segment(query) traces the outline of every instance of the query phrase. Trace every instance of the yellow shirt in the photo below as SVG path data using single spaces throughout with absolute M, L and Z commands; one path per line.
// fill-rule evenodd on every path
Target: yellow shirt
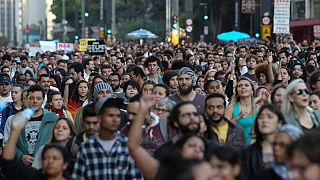
M 216 134 L 217 134 L 218 138 L 220 144 L 225 144 L 227 139 L 228 127 L 228 123 L 225 123 L 225 124 L 219 127 L 212 127 L 212 128 Z

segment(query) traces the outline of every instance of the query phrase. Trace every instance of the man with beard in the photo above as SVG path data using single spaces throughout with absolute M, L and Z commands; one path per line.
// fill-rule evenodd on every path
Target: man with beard
M 232 123 L 227 119 L 225 117 L 225 113 L 226 105 L 225 96 L 221 94 L 215 93 L 211 93 L 213 94 L 208 95 L 205 101 L 205 114 L 207 121 L 206 120 L 207 126 L 207 130 L 205 134 L 206 139 L 210 139 L 216 141 L 222 145 L 228 145 L 240 150 L 245 147 L 246 141 L 244 133 L 241 127 Z
M 94 67 L 95 67 L 93 59 L 86 59 L 83 61 L 84 75 L 84 80 L 88 81 L 87 82 L 89 81 L 89 77 L 92 72 L 94 71 Z
M 111 86 L 113 90 L 114 95 L 117 95 L 118 97 L 125 98 L 125 93 L 124 93 L 122 88 L 120 86 L 120 77 L 119 75 L 115 73 L 111 73 L 108 77 L 108 82 Z
M 114 68 L 117 74 L 121 76 L 125 73 L 124 64 L 125 66 L 125 59 L 122 57 L 117 57 L 116 62 L 115 60 Z
M 193 90 L 193 85 L 195 82 L 195 77 L 194 73 L 191 69 L 187 67 L 182 67 L 178 72 L 178 77 L 179 91 L 176 93 L 170 96 L 169 99 L 177 103 L 177 104 L 184 101 L 189 101 L 193 103 L 198 109 L 199 112 L 202 113 L 204 112 L 204 104 L 205 96 L 201 94 L 200 94 Z
M 46 104 L 47 100 L 47 95 L 48 95 L 50 90 L 57 91 L 59 92 L 59 89 L 55 87 L 51 86 L 50 76 L 47 74 L 42 74 L 41 76 L 40 74 L 39 80 L 39 84 L 42 86 L 45 93 L 45 96 L 44 101 L 42 105 L 43 109 Z

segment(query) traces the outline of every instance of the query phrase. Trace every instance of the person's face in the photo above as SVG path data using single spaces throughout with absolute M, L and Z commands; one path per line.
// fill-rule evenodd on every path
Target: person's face
M 105 108 L 102 115 L 100 116 L 101 120 L 100 128 L 102 131 L 115 132 L 116 132 L 120 124 L 120 110 L 118 108 L 114 107 L 107 107 L 109 108 Z
M 249 59 L 246 63 L 249 70 L 250 69 L 251 70 L 256 68 L 257 63 L 255 59 L 253 58 Z
M 104 68 L 101 70 L 101 74 L 105 77 L 107 77 L 112 73 L 112 69 L 110 68 Z
M 21 101 L 22 93 L 22 89 L 20 87 L 14 86 L 13 87 L 11 91 L 11 95 L 13 102 L 19 102 Z
M 179 76 L 178 81 L 180 93 L 185 94 L 189 94 L 192 90 L 192 80 L 190 76 L 185 74 L 183 74 Z
M 192 158 L 198 159 L 200 160 L 204 158 L 205 144 L 204 146 L 203 140 L 202 140 L 198 137 L 194 136 L 194 137 L 189 138 L 182 147 L 181 152 L 183 158 L 190 159 L 194 159 Z
M 289 96 L 289 101 L 291 102 L 298 107 L 303 108 L 308 106 L 309 104 L 309 91 L 306 86 L 305 83 L 299 82 L 301 83 L 297 83 L 293 89 L 293 91 Z M 307 90 L 307 94 L 306 92 Z
M 169 84 L 170 88 L 175 89 L 177 89 L 179 85 L 178 83 L 177 76 L 175 76 L 170 79 Z
M 193 56 L 192 55 L 189 59 L 188 63 L 191 65 L 194 65 L 195 61 L 195 57 Z
M 282 103 L 283 100 L 282 99 L 285 93 L 285 89 L 284 88 L 280 88 L 278 89 L 277 89 L 274 95 L 273 100 L 273 102 L 280 110 Z
M 63 102 L 62 101 L 62 96 L 59 94 L 57 94 L 53 96 L 51 101 L 50 104 L 54 109 L 61 109 L 62 107 Z
M 8 68 L 4 68 L 2 71 L 3 74 L 6 74 L 10 76 L 10 69 Z
M 217 71 L 213 71 L 209 73 L 207 77 L 207 80 L 214 80 L 214 76 L 216 72 Z
M 319 96 L 318 96 L 314 94 L 310 96 L 309 99 L 309 106 L 313 108 L 313 109 L 317 111 L 320 110 L 320 100 Z
M 182 106 L 181 106 L 179 110 L 180 112 L 178 118 L 178 122 L 179 122 L 178 126 L 182 132 L 198 132 L 200 128 L 200 121 L 199 114 L 195 106 L 191 104 L 187 104 Z
M 223 70 L 221 63 L 215 63 L 214 65 L 214 69 L 218 71 L 221 70 Z
M 216 81 L 212 81 L 208 86 L 207 93 L 206 91 L 207 94 L 218 93 L 220 88 L 220 86 L 218 82 Z
M 61 61 L 58 65 L 58 69 L 59 68 L 67 69 L 67 64 L 62 62 Z
M 68 70 L 70 71 L 68 73 L 70 77 L 73 81 L 78 81 L 79 79 L 79 77 L 78 72 L 77 74 L 73 68 L 72 68 Z
M 118 69 L 122 68 L 123 66 L 123 62 L 122 64 L 121 59 L 117 59 L 115 63 L 115 68 Z
M 97 94 L 96 97 L 98 100 L 104 97 L 111 97 L 112 95 L 112 94 L 109 90 L 105 89 L 101 89 Z
M 129 85 L 128 86 L 125 93 L 128 98 L 130 98 L 136 95 L 137 93 L 138 95 L 138 91 L 136 87 Z
M 94 62 L 95 61 L 89 61 L 89 66 L 88 64 L 89 70 L 92 70 L 90 71 L 94 70 L 95 67 Z
M 251 86 L 250 82 L 249 82 L 246 80 L 240 80 L 237 86 L 238 95 L 241 97 L 252 96 L 253 94 L 253 90 Z
M 290 77 L 288 73 L 287 69 L 285 69 L 281 68 L 280 73 L 281 77 L 284 83 L 285 81 L 287 84 L 290 79 Z
M 4 60 L 3 65 L 6 66 L 10 67 L 11 63 L 12 62 L 8 60 Z
M 145 85 L 144 85 L 142 90 L 142 94 L 147 95 L 151 95 L 152 93 L 152 89 L 153 91 L 154 85 L 152 84 L 147 84 Z
M 59 120 L 56 124 L 54 128 L 54 131 L 53 131 L 55 139 L 58 141 L 56 142 L 64 142 L 70 138 L 71 138 L 71 130 L 66 120 Z
M 276 133 L 277 129 L 281 126 L 281 123 L 277 115 L 268 109 L 266 107 L 260 114 L 257 121 L 259 130 L 262 135 L 271 135 L 275 133 Z
M 102 83 L 103 83 L 103 80 L 100 78 L 96 78 L 93 83 L 94 83 L 94 88 L 97 84 Z
M 41 91 L 37 91 L 33 92 L 30 92 L 27 98 L 27 104 L 29 108 L 35 108 L 33 109 L 37 110 L 41 109 L 41 105 L 42 105 L 44 100 L 43 95 Z
M 159 67 L 156 61 L 154 62 L 150 62 L 148 65 L 148 71 L 149 69 L 150 74 L 156 74 Z
M 5 95 L 4 96 L 8 95 L 8 94 L 10 91 L 10 87 L 9 83 L 5 82 L 4 82 L 0 84 L 0 91 L 1 95 Z
M 117 75 L 113 75 L 108 77 L 108 82 L 109 80 L 110 85 L 114 91 L 118 89 L 120 86 L 120 81 Z
M 222 66 L 224 71 L 226 71 L 229 67 L 228 62 L 224 61 L 223 63 L 222 61 Z
M 126 82 L 130 79 L 130 77 L 127 73 L 125 76 L 124 74 L 121 78 L 122 84 Z
M 243 58 L 246 56 L 246 49 L 244 48 L 240 48 L 239 51 L 239 56 Z
M 283 53 L 279 54 L 279 56 L 280 62 L 282 66 L 286 66 L 288 60 L 285 54 L 286 53 Z
M 167 97 L 166 94 L 166 89 L 162 87 L 158 86 L 157 86 L 153 88 L 153 95 L 155 96 L 156 102 L 157 103 L 162 99 L 166 98 Z
M 227 53 L 226 56 L 228 62 L 231 62 L 234 57 L 233 53 Z
M 87 136 L 88 134 L 89 138 L 90 136 L 94 135 L 99 131 L 100 127 L 100 120 L 99 116 L 85 116 L 84 119 L 84 130 Z
M 290 137 L 285 133 L 284 133 L 281 132 L 276 134 L 273 144 L 273 153 L 275 162 L 277 162 L 279 164 L 285 164 L 287 162 L 288 158 L 287 154 L 286 149 L 288 146 L 292 141 Z
M 42 77 L 40 81 L 40 83 L 46 92 L 50 89 L 51 82 L 49 77 Z
M 129 102 L 127 109 L 128 119 L 132 121 L 134 120 L 139 110 L 139 102 Z
M 311 60 L 312 61 L 308 61 L 307 65 L 312 65 L 310 66 L 316 67 L 316 65 L 315 61 Z
M 261 64 L 263 61 L 263 52 L 257 52 L 257 54 L 256 54 L 259 60 L 258 60 Z
M 238 177 L 240 173 L 240 165 L 237 164 L 237 165 L 232 166 L 229 162 L 221 160 L 215 156 L 214 155 L 210 158 L 209 162 L 211 165 L 214 178 L 215 176 L 217 179 L 226 180 L 231 180 L 236 179 L 237 175 Z
M 205 112 L 206 110 L 206 117 L 207 115 L 209 122 L 215 124 L 220 122 L 224 119 L 225 113 L 225 111 L 224 100 L 220 98 L 210 98 L 206 103 L 206 107 Z
M 84 97 L 87 96 L 88 90 L 88 84 L 86 83 L 80 83 L 78 89 L 79 95 L 80 97 Z
M 204 86 L 204 78 L 200 77 L 197 81 L 197 86 L 201 88 L 202 90 Z
M 68 165 L 64 160 L 64 158 L 61 152 L 58 150 L 54 148 L 49 148 L 44 154 L 42 161 L 42 166 L 44 171 L 48 176 L 52 177 L 56 177 L 61 174 L 62 174 L 65 169 L 66 169 Z
M 159 117 L 164 118 L 166 119 L 169 115 L 169 112 L 166 106 L 167 105 L 163 105 L 161 106 L 157 106 L 156 111 L 156 113 Z
M 292 174 L 292 179 L 295 180 L 318 180 L 320 176 L 320 168 L 319 164 L 314 163 L 310 162 L 310 161 L 306 155 L 302 152 L 298 150 L 295 150 L 293 153 L 293 157 L 291 158 L 290 163 Z
M 293 73 L 294 78 L 298 78 L 302 76 L 303 75 L 303 71 L 301 65 L 295 65 L 293 68 L 292 75 Z
M 261 73 L 260 73 L 258 77 L 258 79 L 262 85 L 265 85 L 267 82 L 267 78 L 265 74 Z

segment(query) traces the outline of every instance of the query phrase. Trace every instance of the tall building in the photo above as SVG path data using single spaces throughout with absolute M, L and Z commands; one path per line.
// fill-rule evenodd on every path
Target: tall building
M 19 0 L 0 0 L 0 36 L 2 37 L 6 37 L 6 38 L 11 46 L 12 45 L 16 44 L 18 39 L 17 35 L 18 31 L 17 33 L 18 22 L 17 15 L 19 4 Z

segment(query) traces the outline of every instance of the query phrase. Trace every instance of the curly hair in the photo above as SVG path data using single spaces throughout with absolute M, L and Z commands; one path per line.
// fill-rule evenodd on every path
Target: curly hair
M 263 64 L 258 64 L 255 70 L 255 76 L 258 80 L 260 75 L 260 74 L 264 74 L 266 77 L 267 83 L 271 83 L 269 77 L 268 64 L 262 63 Z M 275 76 L 276 72 L 276 71 L 274 67 L 272 67 L 272 71 Z

